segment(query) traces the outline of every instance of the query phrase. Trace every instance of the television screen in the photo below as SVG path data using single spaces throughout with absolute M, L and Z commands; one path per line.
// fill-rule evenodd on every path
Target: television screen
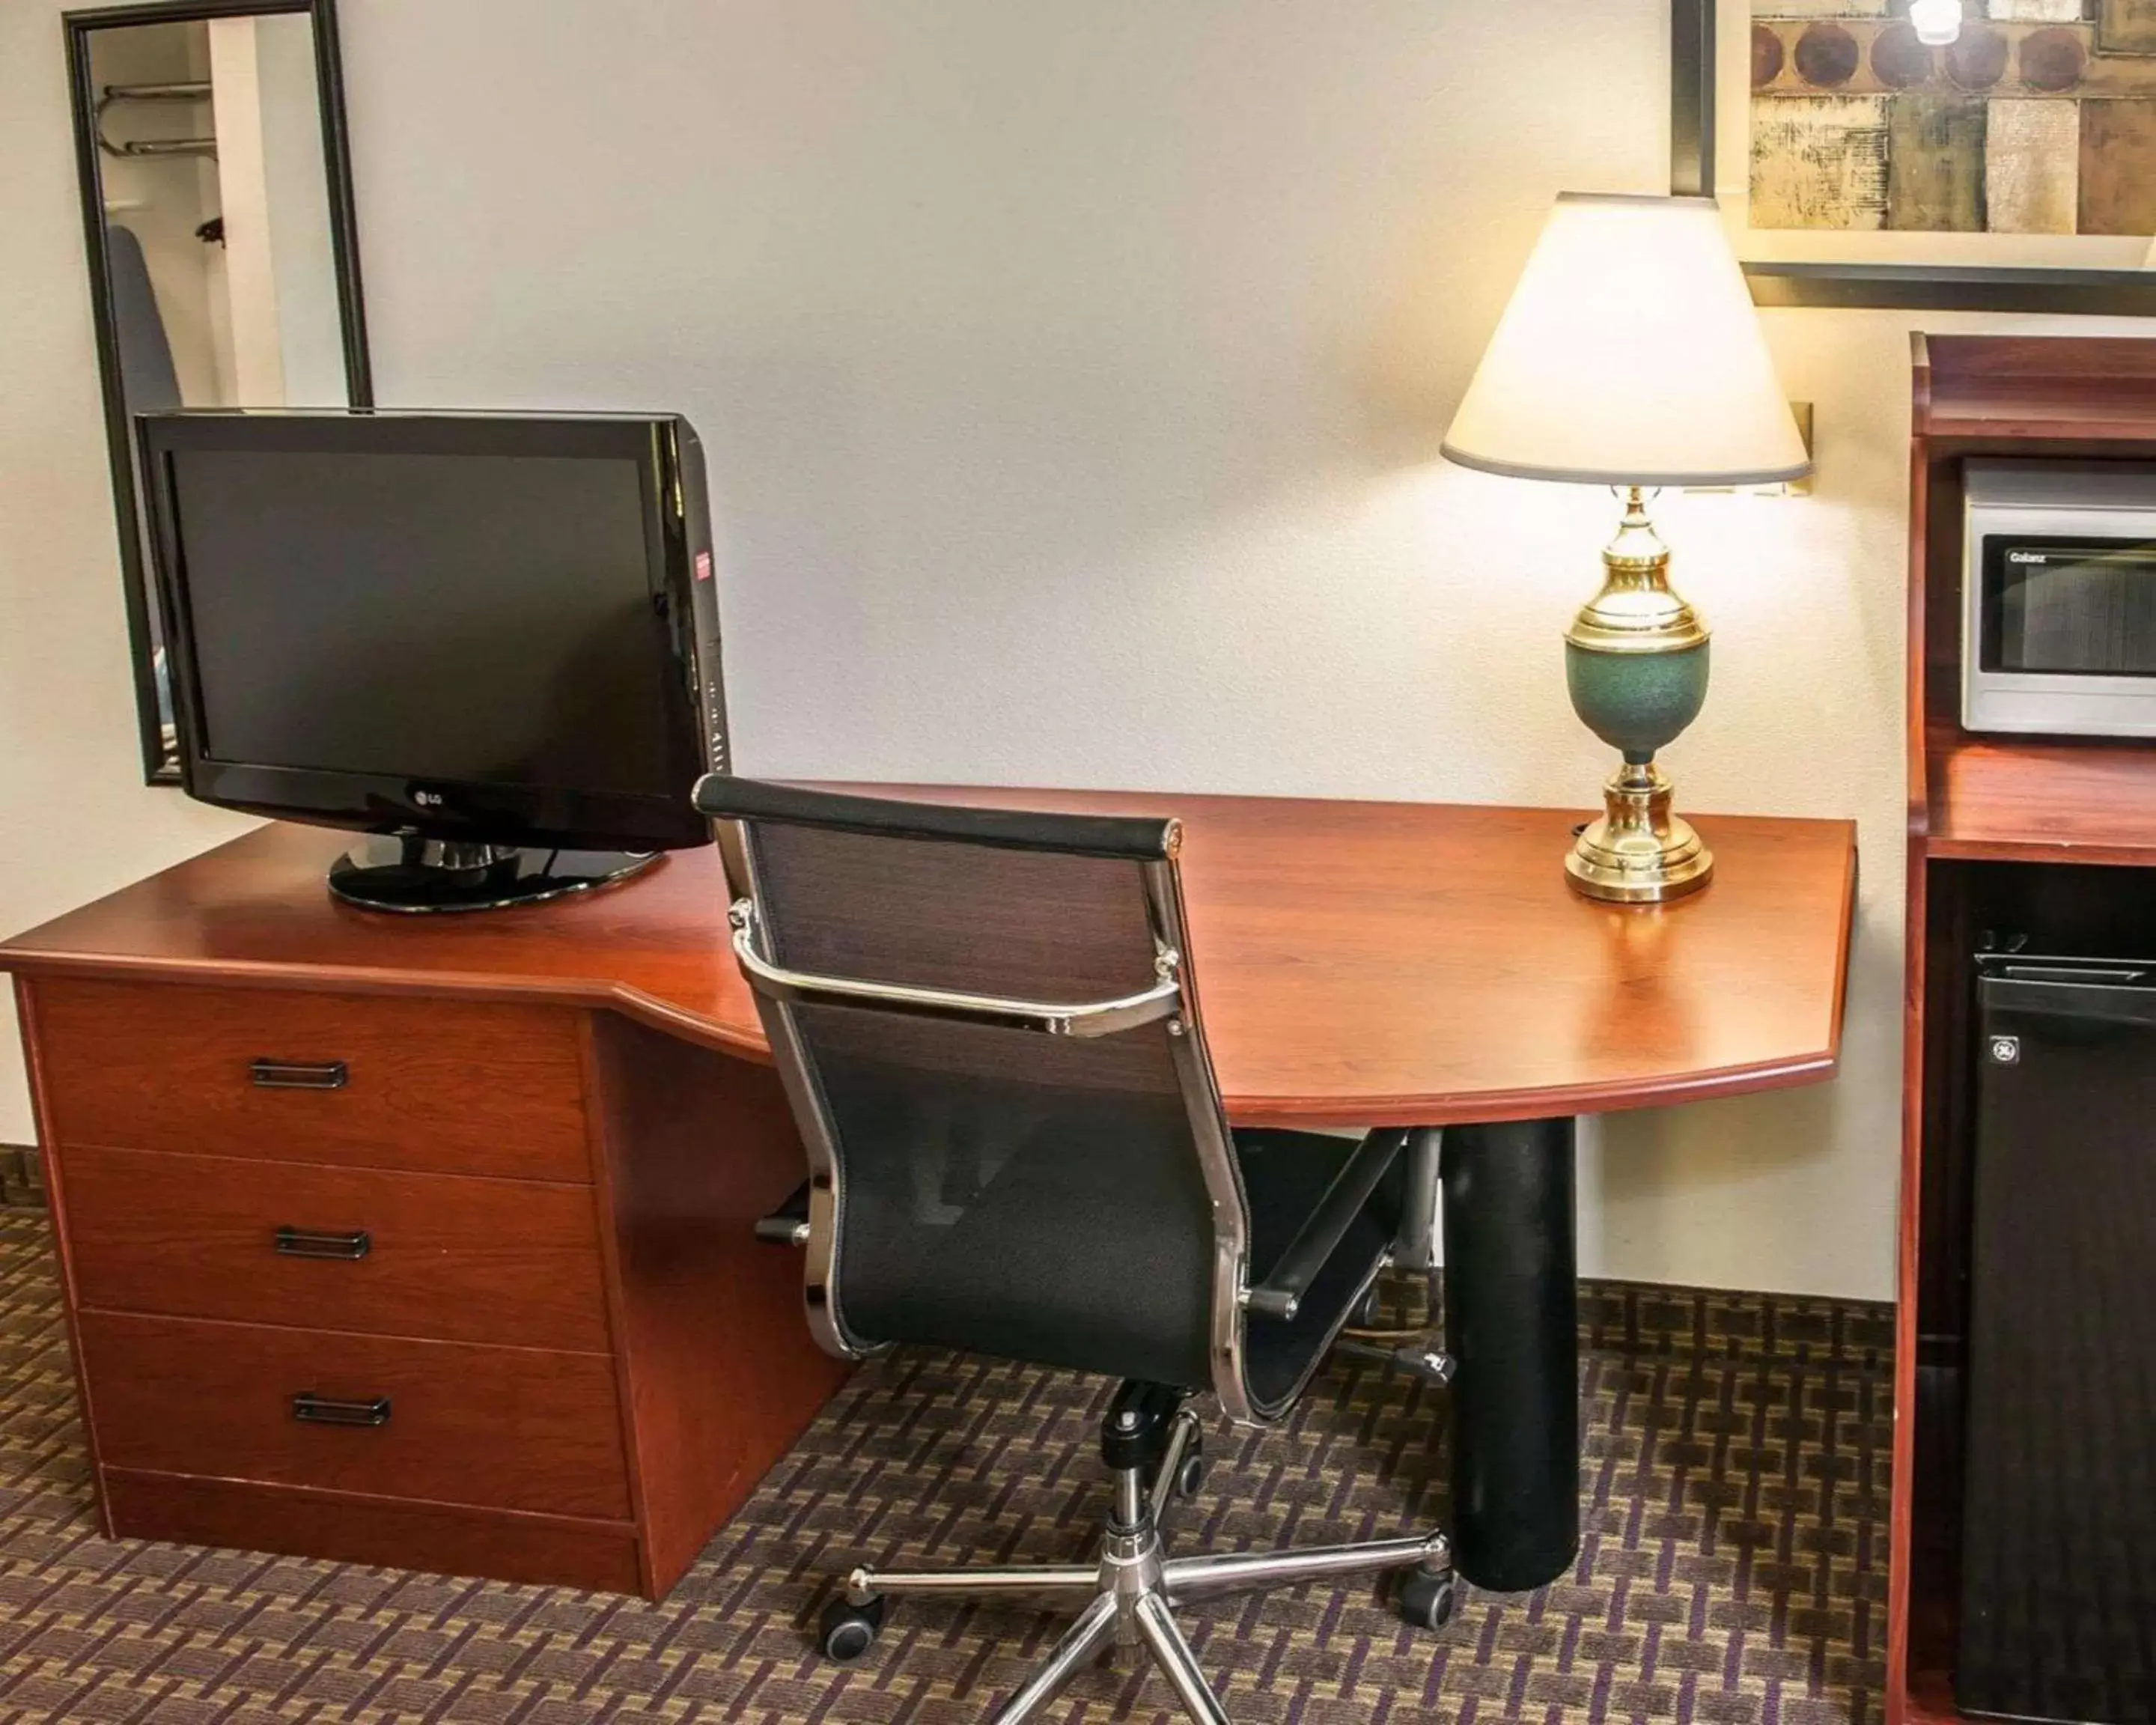
M 159 572 L 173 625 L 173 673 L 187 788 L 208 801 L 336 825 L 512 845 L 677 846 L 709 838 L 687 800 L 695 780 L 724 754 L 714 608 L 693 435 L 678 419 L 577 417 L 208 413 L 146 417 L 143 443 Z
M 202 749 L 214 759 L 367 773 L 685 796 L 701 768 L 684 737 L 670 737 L 663 696 L 671 673 L 662 602 L 648 581 L 637 465 L 631 460 L 529 456 L 203 450 L 175 453 L 172 465 L 202 704 Z

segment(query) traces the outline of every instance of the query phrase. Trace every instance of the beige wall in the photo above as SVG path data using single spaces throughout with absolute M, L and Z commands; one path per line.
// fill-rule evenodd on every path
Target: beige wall
M 388 404 L 680 408 L 706 438 L 729 622 L 728 666 L 742 766 L 756 772 L 1581 803 L 1605 765 L 1566 706 L 1557 632 L 1591 583 L 1608 499 L 1449 470 L 1435 443 L 1552 194 L 1564 187 L 1653 190 L 1666 177 L 1666 0 L 1527 8 L 1444 0 L 342 0 L 360 219 L 380 395 Z M 1690 499 L 1668 511 L 1682 582 L 1720 628 L 1708 711 L 1671 757 L 1691 809 L 1858 816 L 1865 858 L 1845 1075 L 1831 1087 L 1605 1122 L 1584 1158 L 1583 1256 L 1592 1271 L 1661 1280 L 1884 1296 L 1892 1283 L 1902 780 L 1899 715 L 1907 318 L 1804 312 L 1768 319 L 1790 393 L 1818 403 L 1822 476 L 1810 501 Z M 11 200 L 30 198 L 28 299 L 46 342 L 8 334 L 0 580 L 10 611 L 0 685 L 22 745 L 0 778 L 0 818 L 41 846 L 64 810 L 91 837 L 87 860 L 8 846 L 0 922 L 23 922 L 223 830 L 217 819 L 135 788 L 54 26 L 2 24 Z

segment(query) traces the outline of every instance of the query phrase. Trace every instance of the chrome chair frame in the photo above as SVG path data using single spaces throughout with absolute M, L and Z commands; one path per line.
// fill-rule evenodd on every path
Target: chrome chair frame
M 877 1608 L 887 1595 L 1086 1603 L 1036 1672 L 993 1717 L 992 1725 L 1018 1725 L 1035 1717 L 1084 1666 L 1112 1645 L 1142 1646 L 1168 1676 L 1188 1717 L 1206 1725 L 1229 1725 L 1229 1717 L 1173 1615 L 1174 1607 L 1312 1581 L 1412 1568 L 1444 1592 L 1445 1614 L 1450 1609 L 1450 1548 L 1442 1532 L 1365 1543 L 1289 1550 L 1171 1557 L 1166 1552 L 1164 1529 L 1184 1463 L 1199 1440 L 1199 1421 L 1187 1408 L 1176 1414 L 1163 1455 L 1148 1485 L 1142 1468 L 1116 1469 L 1114 1502 L 1096 1566 L 978 1567 L 937 1572 L 855 1569 L 846 1580 L 846 1599 L 855 1609 Z
M 722 819 L 717 828 L 727 880 L 737 896 L 729 911 L 733 952 L 754 993 L 803 1140 L 809 1167 L 803 1305 L 813 1335 L 829 1353 L 855 1360 L 884 1351 L 848 1328 L 835 1271 L 845 1194 L 830 1121 L 813 1081 L 793 1009 L 797 1004 L 839 1004 L 1062 1036 L 1110 1036 L 1163 1020 L 1213 1214 L 1215 1260 L 1210 1312 L 1211 1387 L 1224 1413 L 1239 1424 L 1264 1424 L 1284 1414 L 1325 1358 L 1317 1348 L 1310 1368 L 1272 1404 L 1257 1405 L 1245 1378 L 1245 1330 L 1250 1311 L 1292 1318 L 1297 1286 L 1250 1286 L 1250 1230 L 1229 1126 L 1205 1048 L 1199 999 L 1183 953 L 1187 937 L 1178 871 L 1179 823 L 1166 823 L 1162 855 L 1138 864 L 1160 981 L 1142 993 L 1110 1000 L 1062 1004 L 978 995 L 793 971 L 774 963 L 762 947 L 754 865 L 737 825 Z M 1163 1532 L 1187 1463 L 1195 1459 L 1201 1427 L 1194 1412 L 1177 1409 L 1158 1457 L 1113 1467 L 1114 1497 L 1096 1563 L 902 1572 L 858 1568 L 846 1578 L 844 1599 L 860 1630 L 854 1657 L 868 1647 L 887 1596 L 965 1596 L 1087 1602 L 1045 1662 L 994 1716 L 994 1725 L 1030 1720 L 1110 1643 L 1143 1647 L 1169 1678 L 1188 1715 L 1211 1725 L 1229 1720 L 1173 1617 L 1173 1607 L 1234 1594 L 1394 1569 L 1414 1570 L 1402 1615 L 1434 1629 L 1451 1615 L 1451 1548 L 1443 1532 L 1299 1550 L 1169 1557 Z M 1344 1217 L 1360 1208 L 1406 1140 L 1384 1143 L 1373 1133 L 1336 1182 L 1326 1207 Z M 1297 1242 L 1286 1256 L 1304 1258 L 1302 1287 L 1330 1251 Z M 825 1648 L 839 1657 L 831 1625 L 826 1615 Z M 793 1227 L 771 1237 L 799 1238 Z

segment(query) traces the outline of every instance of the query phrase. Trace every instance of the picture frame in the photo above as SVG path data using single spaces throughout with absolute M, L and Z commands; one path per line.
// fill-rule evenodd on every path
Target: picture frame
M 1748 227 L 1753 0 L 1671 0 L 1671 191 L 1677 195 L 1718 196 L 1731 216 L 1753 299 L 1759 305 L 2056 313 L 2134 316 L 2156 315 L 2156 269 L 2084 265 L 2071 256 L 2076 249 L 2119 251 L 2118 244 L 2076 247 L 2075 235 L 2025 242 L 1994 234 L 1864 234 L 1789 236 L 1755 234 Z M 1777 8 L 1814 16 L 1825 9 L 1815 4 Z M 1739 169 L 1739 190 L 1731 192 L 1732 169 Z M 1996 263 L 1982 259 L 1987 250 L 2001 254 Z

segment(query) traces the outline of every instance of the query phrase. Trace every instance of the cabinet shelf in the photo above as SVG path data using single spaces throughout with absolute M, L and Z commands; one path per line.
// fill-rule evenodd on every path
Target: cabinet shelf
M 1942 860 L 2042 862 L 2156 866 L 2156 749 L 2138 745 L 1977 738 L 1949 726 L 1938 725 L 1927 737 L 1924 853 Z
M 1920 359 L 1916 404 L 1917 434 L 1932 444 L 2060 443 L 2094 445 L 2156 443 L 2156 353 L 2143 338 L 1928 337 Z
M 1947 1680 L 1941 1673 L 1926 1673 L 1912 1681 L 1902 1716 L 1905 1725 L 1976 1725 L 1954 1707 Z

